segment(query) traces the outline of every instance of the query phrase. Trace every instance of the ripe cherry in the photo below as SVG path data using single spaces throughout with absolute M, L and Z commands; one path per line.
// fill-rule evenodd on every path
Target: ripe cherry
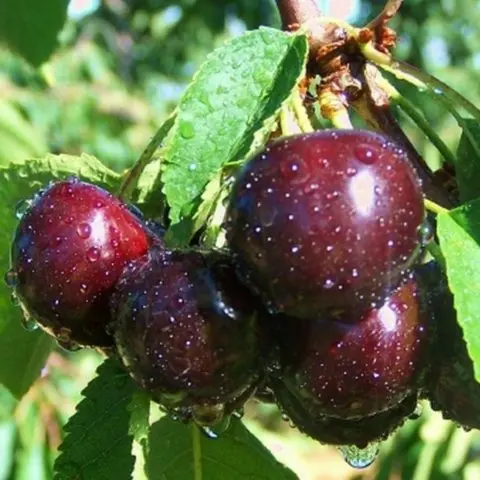
M 201 425 L 214 424 L 236 408 L 240 408 L 263 377 L 263 337 L 256 308 L 258 303 L 236 279 L 232 265 L 222 256 L 191 251 L 185 252 L 168 252 L 152 249 L 150 253 L 126 269 L 112 299 L 112 309 L 116 324 L 115 338 L 120 356 L 134 379 L 166 409 L 186 419 L 193 417 Z
M 300 320 L 292 317 L 280 318 L 272 326 L 278 347 L 279 369 L 272 374 L 280 380 L 287 391 L 302 404 L 308 414 L 348 420 L 360 419 L 396 408 L 406 398 L 416 394 L 423 381 L 428 362 L 430 333 L 425 312 L 419 301 L 417 285 L 414 279 L 409 279 L 389 295 L 381 307 L 373 308 L 355 318 L 335 319 L 324 317 L 313 320 Z
M 133 215 L 123 203 L 108 192 L 96 186 L 74 179 L 56 182 L 36 196 L 18 225 L 11 249 L 11 275 L 16 276 L 15 292 L 25 313 L 36 321 L 45 330 L 56 337 L 60 343 L 71 347 L 75 345 L 107 347 L 113 344 L 113 340 L 105 331 L 105 327 L 110 321 L 108 300 L 112 290 L 127 263 L 146 253 L 151 242 L 150 235 L 137 217 Z
M 261 296 L 269 309 L 301 318 L 312 318 L 327 311 L 357 311 L 381 300 L 397 284 L 418 250 L 420 229 L 424 220 L 423 197 L 419 180 L 405 153 L 386 137 L 373 132 L 357 130 L 332 130 L 298 135 L 280 139 L 252 159 L 239 175 L 233 190 L 227 213 L 227 241 L 239 265 L 240 276 Z

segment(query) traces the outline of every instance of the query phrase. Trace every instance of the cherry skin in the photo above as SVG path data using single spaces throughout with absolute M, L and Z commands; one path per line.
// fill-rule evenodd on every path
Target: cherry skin
M 187 420 L 191 418 L 203 425 L 214 424 L 243 404 L 263 377 L 264 338 L 256 309 L 258 301 L 237 281 L 231 264 L 225 257 L 195 251 L 181 252 L 163 252 L 152 249 L 149 254 L 126 269 L 111 300 L 115 329 L 115 338 L 119 354 L 128 370 L 141 387 L 151 393 L 153 399 L 169 411 Z
M 273 380 L 270 386 L 275 392 L 276 399 L 282 411 L 288 418 L 290 422 L 302 432 L 322 443 L 336 446 L 347 445 L 355 445 L 360 448 L 365 448 L 369 443 L 384 440 L 394 431 L 401 426 L 414 411 L 417 404 L 417 394 L 412 394 L 397 405 L 388 410 L 361 418 L 348 420 L 324 416 L 322 412 L 313 408 L 294 395 L 278 380 Z
M 56 182 L 36 196 L 18 225 L 11 249 L 11 274 L 16 276 L 15 292 L 26 315 L 33 318 L 45 330 L 54 336 L 65 346 L 85 346 L 108 347 L 113 345 L 113 339 L 105 330 L 105 326 L 111 321 L 109 311 L 109 297 L 126 264 L 146 253 L 151 242 L 151 237 L 139 219 L 128 210 L 127 206 L 108 192 L 96 186 L 74 179 Z
M 447 280 L 439 265 L 434 262 L 421 267 L 419 271 L 425 291 L 428 292 L 430 313 L 432 319 L 438 326 L 438 335 L 433 350 L 431 362 L 433 367 L 427 381 L 426 395 L 434 410 L 441 411 L 445 419 L 452 420 L 458 425 L 468 430 L 473 428 L 480 429 L 480 384 L 475 380 L 473 364 L 469 356 L 461 327 L 457 323 L 457 317 L 452 295 L 449 290 Z
M 314 318 L 321 313 L 348 310 L 356 311 L 382 299 L 396 285 L 418 250 L 419 230 L 424 220 L 423 197 L 419 180 L 405 153 L 386 137 L 373 132 L 357 130 L 327 130 L 279 139 L 249 161 L 238 177 L 232 193 L 227 213 L 227 241 L 238 263 L 240 277 L 260 295 L 271 311 L 303 318 Z
M 273 376 L 280 379 L 285 389 L 303 405 L 307 413 L 345 420 L 359 419 L 390 410 L 408 397 L 415 394 L 422 384 L 428 362 L 430 332 L 425 313 L 420 304 L 415 279 L 409 279 L 390 294 L 381 308 L 372 308 L 359 317 L 333 320 L 328 317 L 311 320 L 301 320 L 291 317 L 273 320 L 273 330 L 278 347 L 279 369 L 273 371 Z

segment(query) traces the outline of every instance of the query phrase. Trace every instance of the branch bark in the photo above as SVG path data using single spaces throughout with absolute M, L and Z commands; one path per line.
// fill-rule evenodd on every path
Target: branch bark
M 304 23 L 312 18 L 321 16 L 321 12 L 315 0 L 277 0 L 276 2 L 281 16 L 283 28 L 285 30 L 289 30 L 292 25 L 298 25 Z

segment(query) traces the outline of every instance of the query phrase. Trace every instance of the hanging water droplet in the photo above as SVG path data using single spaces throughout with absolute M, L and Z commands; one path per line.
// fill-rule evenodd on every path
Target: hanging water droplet
M 211 427 L 203 426 L 199 426 L 199 427 L 201 431 L 207 438 L 212 439 L 218 439 L 218 434 L 213 431 Z
M 345 460 L 351 467 L 361 469 L 365 468 L 371 465 L 375 460 L 378 454 L 379 450 L 379 443 L 373 441 L 364 448 L 360 448 L 354 445 L 340 446 L 338 448 Z
M 25 214 L 28 210 L 31 204 L 31 200 L 21 200 L 16 204 L 15 211 L 15 215 L 18 220 L 20 220 Z
M 11 269 L 5 274 L 4 279 L 4 281 L 7 286 L 11 288 L 13 288 L 17 286 L 18 280 L 18 276 L 15 270 Z
M 192 415 L 195 422 L 201 426 L 213 426 L 223 421 L 225 408 L 224 404 L 216 404 L 212 405 L 195 405 L 192 409 Z
M 211 426 L 199 426 L 201 430 L 208 438 L 212 439 L 216 439 L 220 437 L 229 428 L 230 424 L 231 416 L 227 416 Z
M 237 419 L 239 419 L 243 418 L 244 414 L 244 409 L 242 408 L 240 408 L 232 412 L 232 416 Z
M 39 327 L 38 323 L 31 317 L 25 314 L 21 320 L 22 327 L 28 332 L 32 332 L 38 329 Z

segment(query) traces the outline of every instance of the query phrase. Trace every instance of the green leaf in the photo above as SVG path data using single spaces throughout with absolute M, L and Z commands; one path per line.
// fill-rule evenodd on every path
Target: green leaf
M 462 125 L 463 129 L 459 144 L 457 151 L 456 172 L 456 177 L 458 184 L 461 202 L 463 203 L 480 197 L 480 125 L 476 120 L 470 119 L 462 119 Z
M 264 446 L 246 428 L 242 422 L 234 419 L 229 429 L 216 440 L 206 438 L 195 424 L 185 425 L 165 417 L 152 425 L 150 433 L 150 454 L 147 460 L 147 469 L 149 476 L 149 480 L 194 480 L 202 479 L 209 480 L 271 480 L 293 480 L 297 477 L 289 470 L 280 464 Z
M 237 38 L 214 51 L 200 68 L 180 102 L 175 123 L 166 141 L 162 178 L 165 194 L 170 207 L 170 218 L 175 224 L 184 216 L 191 216 L 194 212 L 195 203 L 205 187 L 224 164 L 241 160 L 250 151 L 257 131 L 261 130 L 277 113 L 281 106 L 290 96 L 304 70 L 307 52 L 307 44 L 305 35 L 293 35 L 272 29 L 262 28 Z
M 23 163 L 12 163 L 0 170 L 0 280 L 7 271 L 9 267 L 9 256 L 10 244 L 18 221 L 14 213 L 18 202 L 31 198 L 40 188 L 46 186 L 50 181 L 75 175 L 109 189 L 119 185 L 120 177 L 108 169 L 96 158 L 86 155 L 78 157 L 66 155 L 48 155 L 42 159 L 29 160 Z M 43 332 L 28 332 L 22 328 L 20 322 L 22 317 L 20 309 L 11 302 L 11 291 L 4 283 L 0 281 L 0 380 L 16 397 L 21 397 L 39 375 L 47 357 L 54 344 Z
M 480 382 L 480 297 L 477 292 L 480 281 L 480 200 L 476 200 L 452 211 L 439 214 L 437 218 L 437 231 L 441 247 L 446 263 L 449 286 L 454 296 L 454 302 L 457 313 L 457 321 L 462 328 L 470 357 L 473 362 L 476 380 Z
M 129 428 L 130 416 L 128 407 L 137 388 L 127 373 L 115 359 L 108 359 L 97 370 L 98 376 L 93 379 L 82 393 L 85 398 L 78 404 L 76 412 L 70 419 L 65 428 L 67 435 L 60 449 L 61 453 L 55 464 L 55 480 L 90 479 L 99 479 L 130 480 L 134 465 L 134 459 L 131 454 L 132 444 L 132 438 L 129 434 Z
M 5 43 L 10 48 L 21 55 L 35 67 L 46 61 L 57 45 L 57 37 L 65 22 L 68 4 L 68 0 L 45 0 L 41 6 L 37 0 L 0 0 L 0 43 Z
M 15 311 L 15 313 L 6 324 L 0 334 L 0 380 L 3 385 L 8 388 L 15 397 L 19 399 L 27 392 L 32 384 L 39 376 L 45 364 L 48 357 L 55 345 L 53 338 L 38 330 L 34 332 L 27 332 L 22 326 L 20 320 L 22 315 Z

